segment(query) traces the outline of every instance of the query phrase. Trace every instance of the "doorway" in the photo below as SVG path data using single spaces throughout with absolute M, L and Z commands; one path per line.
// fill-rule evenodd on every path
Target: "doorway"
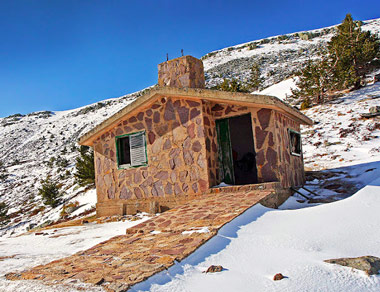
M 219 169 L 221 181 L 227 184 L 235 185 L 254 184 L 258 182 L 257 176 L 256 155 L 254 148 L 254 144 L 252 128 L 251 114 L 245 114 L 245 115 L 223 119 L 216 120 L 216 125 L 218 144 Z

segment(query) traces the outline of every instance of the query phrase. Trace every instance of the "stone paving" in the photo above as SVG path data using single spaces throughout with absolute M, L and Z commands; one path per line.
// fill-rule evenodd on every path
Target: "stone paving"
M 165 212 L 160 215 L 133 227 L 127 230 L 127 234 L 112 238 L 89 249 L 45 265 L 41 265 L 20 273 L 10 273 L 5 276 L 10 280 L 42 280 L 46 283 L 66 283 L 77 280 L 96 285 L 102 285 L 107 291 L 126 291 L 133 285 L 140 282 L 157 273 L 174 265 L 175 261 L 180 261 L 186 257 L 211 238 L 216 235 L 218 230 L 224 225 L 264 198 L 274 192 L 273 184 L 261 184 L 261 189 L 244 189 L 229 193 L 215 189 L 210 194 L 201 196 L 179 207 Z

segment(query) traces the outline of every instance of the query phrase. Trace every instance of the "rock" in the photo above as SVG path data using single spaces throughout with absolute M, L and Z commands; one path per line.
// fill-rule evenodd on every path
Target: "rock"
M 164 196 L 164 189 L 162 183 L 162 181 L 158 181 L 153 184 L 152 193 L 152 195 L 156 197 L 157 196 L 161 197 Z
M 175 114 L 173 104 L 170 98 L 166 104 L 164 112 L 164 120 L 166 121 L 170 121 L 175 119 Z
M 215 266 L 216 265 L 212 265 L 205 271 L 203 272 L 206 273 L 211 273 L 220 272 L 224 269 L 221 265 Z
M 201 112 L 196 108 L 192 108 L 194 109 L 191 109 L 190 114 L 190 119 L 192 120 L 198 116 L 199 116 Z
M 160 122 L 160 113 L 158 112 L 154 112 L 153 118 L 153 122 L 157 124 Z
M 369 113 L 373 114 L 378 113 L 380 113 L 380 106 L 374 106 L 369 108 Z
M 260 109 L 257 113 L 258 117 L 262 130 L 265 130 L 269 125 L 270 119 L 272 112 L 272 110 L 271 109 L 267 109 L 263 108 L 264 109 Z
M 261 128 L 257 126 L 255 127 L 256 143 L 257 149 L 261 149 L 261 148 L 263 145 L 266 137 L 268 133 L 269 132 L 259 129 Z
M 274 275 L 273 280 L 276 281 L 284 279 L 284 276 L 280 273 L 278 273 Z
M 150 144 L 153 144 L 155 140 L 156 136 L 155 136 L 154 132 L 150 131 L 148 134 L 148 140 Z
M 179 117 L 181 122 L 181 124 L 185 124 L 189 119 L 189 109 L 186 107 L 179 107 L 178 110 Z
M 112 282 L 112 283 L 108 285 L 108 289 L 110 289 L 112 291 L 119 292 L 123 292 L 128 291 L 130 286 L 126 284 L 117 282 Z
M 375 275 L 379 273 L 380 267 L 380 258 L 373 256 L 360 256 L 362 257 L 350 258 L 342 258 L 325 260 L 324 262 L 333 264 L 337 264 L 343 266 L 345 266 L 364 271 L 368 275 Z
M 100 285 L 104 283 L 104 278 L 102 277 L 96 277 L 92 279 L 87 280 L 89 281 L 88 282 L 93 284 L 96 285 Z
M 198 140 L 194 142 L 192 146 L 192 150 L 195 152 L 200 152 L 202 148 L 202 145 L 201 144 Z

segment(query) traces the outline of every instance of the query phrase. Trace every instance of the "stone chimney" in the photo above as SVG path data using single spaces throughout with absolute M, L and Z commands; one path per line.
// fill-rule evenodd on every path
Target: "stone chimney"
M 182 57 L 167 61 L 162 63 L 158 65 L 158 84 L 160 87 L 167 86 L 181 88 L 205 88 L 205 82 L 203 62 L 200 60 L 191 56 L 182 56 Z

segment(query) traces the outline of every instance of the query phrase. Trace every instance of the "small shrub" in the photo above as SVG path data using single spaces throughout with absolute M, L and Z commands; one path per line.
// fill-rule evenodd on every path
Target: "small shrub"
M 269 39 L 262 39 L 260 42 L 260 44 L 266 44 L 271 42 L 271 40 Z
M 65 168 L 69 165 L 69 161 L 66 158 L 58 156 L 56 160 L 56 166 L 60 168 Z
M 277 40 L 281 41 L 286 40 L 290 39 L 289 38 L 289 36 L 285 35 L 281 35 L 277 37 Z
M 41 188 L 38 189 L 39 193 L 39 194 L 42 198 L 44 204 L 53 207 L 53 208 L 57 206 L 61 201 L 62 194 L 60 191 L 60 187 L 58 183 L 52 180 L 48 177 L 46 179 L 41 181 Z
M 258 47 L 256 43 L 251 43 L 250 45 L 249 43 L 248 50 L 253 50 L 257 48 Z
M 303 110 L 307 109 L 311 107 L 311 103 L 309 98 L 305 98 L 301 104 L 300 109 Z
M 9 174 L 7 173 L 0 173 L 0 181 L 4 181 L 8 178 Z
M 1 202 L 0 205 L 0 225 L 5 223 L 6 222 L 8 218 L 7 214 L 8 210 L 8 206 L 5 202 Z
M 66 217 L 77 209 L 78 209 L 80 204 L 79 203 L 78 201 L 74 201 L 64 205 L 60 213 L 60 216 L 64 218 Z
M 53 167 L 54 163 L 56 160 L 56 158 L 55 157 L 51 157 L 48 162 L 47 164 L 51 169 Z
M 15 159 L 11 164 L 11 166 L 15 166 L 20 164 L 20 160 L 19 159 Z
M 216 86 L 215 89 L 216 89 L 224 91 L 237 92 L 249 92 L 249 89 L 236 79 L 228 80 L 230 79 L 224 79 L 224 81 Z

